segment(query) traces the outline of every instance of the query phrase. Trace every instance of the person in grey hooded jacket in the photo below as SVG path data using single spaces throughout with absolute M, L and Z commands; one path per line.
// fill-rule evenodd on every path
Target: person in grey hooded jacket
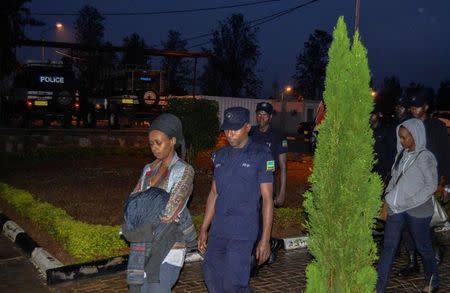
M 389 275 L 403 229 L 407 226 L 411 233 L 418 251 L 422 257 L 425 275 L 425 287 L 423 292 L 435 292 L 439 287 L 439 280 L 437 263 L 434 255 L 429 227 L 433 212 L 433 206 L 432 197 L 437 188 L 438 180 L 436 159 L 432 153 L 426 149 L 426 137 L 424 123 L 418 119 L 413 118 L 403 122 L 397 126 L 397 155 L 391 171 L 392 176 L 387 188 L 385 199 L 389 207 L 385 228 L 384 243 L 377 269 L 378 273 L 377 292 L 384 292 L 389 280 Z

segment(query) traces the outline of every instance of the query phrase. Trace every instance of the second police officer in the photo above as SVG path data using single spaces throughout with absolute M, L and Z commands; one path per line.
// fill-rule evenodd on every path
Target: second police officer
M 274 195 L 273 199 L 275 207 L 282 207 L 286 198 L 287 172 L 287 160 L 288 144 L 287 139 L 274 129 L 273 129 L 271 124 L 273 115 L 273 106 L 267 102 L 259 102 L 256 107 L 256 118 L 257 124 L 251 128 L 249 135 L 254 142 L 267 146 L 270 150 L 275 163 L 274 182 Z M 278 250 L 282 247 L 282 242 L 280 239 L 270 238 L 271 253 L 267 263 L 272 264 L 276 259 Z M 252 269 L 252 275 L 256 275 L 258 271 L 258 267 Z
M 273 106 L 267 102 L 262 102 L 257 104 L 256 109 L 256 117 L 257 125 L 253 126 L 249 134 L 253 141 L 268 146 L 272 154 L 272 156 L 275 162 L 275 183 L 279 174 L 280 184 L 274 184 L 274 201 L 275 207 L 279 207 L 283 205 L 286 199 L 287 171 L 287 160 L 288 144 L 287 139 L 275 130 L 273 129 L 271 124 L 273 112 Z

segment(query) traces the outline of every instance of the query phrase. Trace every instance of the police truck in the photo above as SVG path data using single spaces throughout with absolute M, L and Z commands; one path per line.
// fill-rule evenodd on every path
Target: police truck
M 113 128 L 120 128 L 121 124 L 130 126 L 134 124 L 151 119 L 162 111 L 162 105 L 160 97 L 165 94 L 165 81 L 164 72 L 159 70 L 152 70 L 144 66 L 139 66 L 128 65 L 111 71 L 99 72 L 99 81 L 91 96 L 88 97 L 88 103 L 82 103 L 84 120 L 85 125 L 91 127 L 95 127 L 98 120 L 108 120 L 109 127 Z
M 71 68 L 58 62 L 41 63 L 39 62 L 28 62 L 7 78 L 2 81 L 2 110 L 6 123 L 24 127 L 30 127 L 35 120 L 42 120 L 44 125 L 49 125 L 54 121 L 60 121 L 63 127 L 70 127 L 73 117 L 76 117 L 79 110 L 79 85 Z

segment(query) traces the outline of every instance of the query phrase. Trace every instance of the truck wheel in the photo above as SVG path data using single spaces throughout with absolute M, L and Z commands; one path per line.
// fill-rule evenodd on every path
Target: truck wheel
M 45 117 L 43 119 L 43 123 L 44 127 L 50 127 L 51 123 L 51 120 L 49 118 Z
M 111 112 L 109 115 L 109 125 L 111 129 L 119 129 L 120 127 L 119 120 L 119 116 L 117 112 Z
M 62 127 L 65 128 L 70 128 L 71 126 L 72 118 L 72 114 L 70 113 L 65 113 L 62 121 Z
M 160 97 L 157 93 L 156 91 L 150 90 L 146 92 L 145 91 L 143 98 L 145 107 L 146 106 L 157 106 L 159 103 Z
M 96 121 L 96 116 L 94 111 L 89 111 L 86 115 L 85 123 L 87 127 L 94 128 L 96 127 L 97 119 Z
M 25 113 L 19 116 L 20 126 L 23 128 L 31 128 L 32 124 L 32 119 L 31 114 L 27 113 Z

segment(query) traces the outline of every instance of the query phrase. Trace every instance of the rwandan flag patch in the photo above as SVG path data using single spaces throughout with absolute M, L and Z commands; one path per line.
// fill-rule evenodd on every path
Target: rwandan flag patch
M 283 148 L 287 148 L 288 146 L 288 141 L 286 140 L 282 140 L 282 146 Z
M 266 171 L 275 171 L 275 164 L 274 160 L 269 160 L 271 161 L 267 161 L 266 164 Z

